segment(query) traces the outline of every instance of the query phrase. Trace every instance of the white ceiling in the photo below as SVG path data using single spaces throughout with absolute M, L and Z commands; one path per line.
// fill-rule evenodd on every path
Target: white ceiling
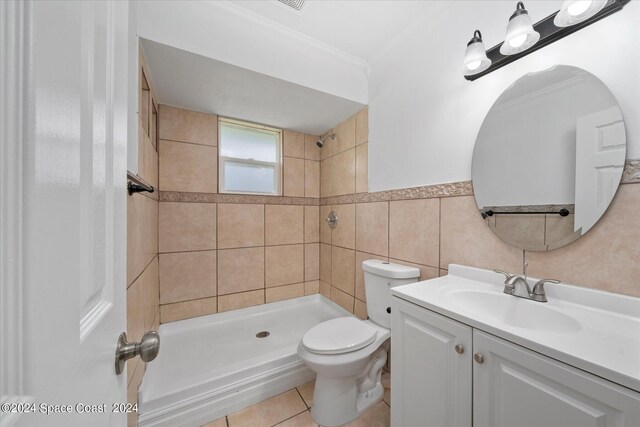
M 148 40 L 142 39 L 143 48 L 150 70 L 150 77 L 160 103 L 211 113 L 316 135 L 320 135 L 360 110 L 364 105 L 353 101 L 279 79 L 200 55 Z
M 262 17 L 304 34 L 312 38 L 367 61 L 371 60 L 377 52 L 395 36 L 410 24 L 437 10 L 443 2 L 419 0 L 372 0 L 368 1 L 358 0 L 306 0 L 300 12 L 275 0 L 244 0 L 231 2 L 233 5 L 246 9 Z

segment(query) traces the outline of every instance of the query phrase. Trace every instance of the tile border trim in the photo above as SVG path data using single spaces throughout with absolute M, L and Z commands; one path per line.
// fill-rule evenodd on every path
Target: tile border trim
M 623 173 L 622 175 L 621 184 L 625 184 L 640 183 L 640 159 L 635 159 L 631 160 L 626 160 Z
M 408 188 L 390 190 L 368 193 L 361 193 L 321 198 L 320 205 L 345 204 L 389 201 L 400 200 L 435 198 L 473 195 L 473 189 L 471 181 L 456 182 Z
M 164 202 L 208 203 L 251 204 L 284 205 L 292 205 L 319 206 L 319 198 L 280 196 L 246 195 L 236 194 L 206 193 L 181 192 L 168 191 L 159 191 L 159 201 Z

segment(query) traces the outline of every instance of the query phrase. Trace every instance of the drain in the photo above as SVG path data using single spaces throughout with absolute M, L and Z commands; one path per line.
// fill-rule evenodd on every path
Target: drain
M 268 331 L 260 331 L 262 332 L 258 332 L 256 335 L 257 338 L 265 338 L 269 336 L 270 334 L 270 332 Z

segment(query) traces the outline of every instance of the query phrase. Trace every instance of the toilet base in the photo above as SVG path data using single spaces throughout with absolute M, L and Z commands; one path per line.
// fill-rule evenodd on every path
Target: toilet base
M 384 395 L 384 388 L 381 383 L 381 372 L 387 360 L 387 350 L 385 345 L 371 355 L 364 368 L 359 374 L 352 377 L 340 378 L 331 378 L 318 374 L 316 378 L 311 415 L 315 422 L 325 427 L 336 427 L 352 421 L 365 411 L 382 400 Z

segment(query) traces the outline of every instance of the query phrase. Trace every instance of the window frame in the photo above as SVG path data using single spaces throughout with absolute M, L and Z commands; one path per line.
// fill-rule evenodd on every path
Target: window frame
M 283 130 L 278 128 L 231 118 L 218 116 L 218 192 L 222 194 L 256 195 L 265 196 L 282 196 L 283 192 L 282 178 L 283 174 Z M 241 128 L 248 128 L 272 133 L 277 136 L 277 147 L 276 162 L 270 162 L 248 159 L 224 156 L 222 154 L 222 124 L 229 125 Z M 258 166 L 274 166 L 274 186 L 275 192 L 270 193 L 264 192 L 256 192 L 233 190 L 227 190 L 225 186 L 225 168 L 227 162 Z

